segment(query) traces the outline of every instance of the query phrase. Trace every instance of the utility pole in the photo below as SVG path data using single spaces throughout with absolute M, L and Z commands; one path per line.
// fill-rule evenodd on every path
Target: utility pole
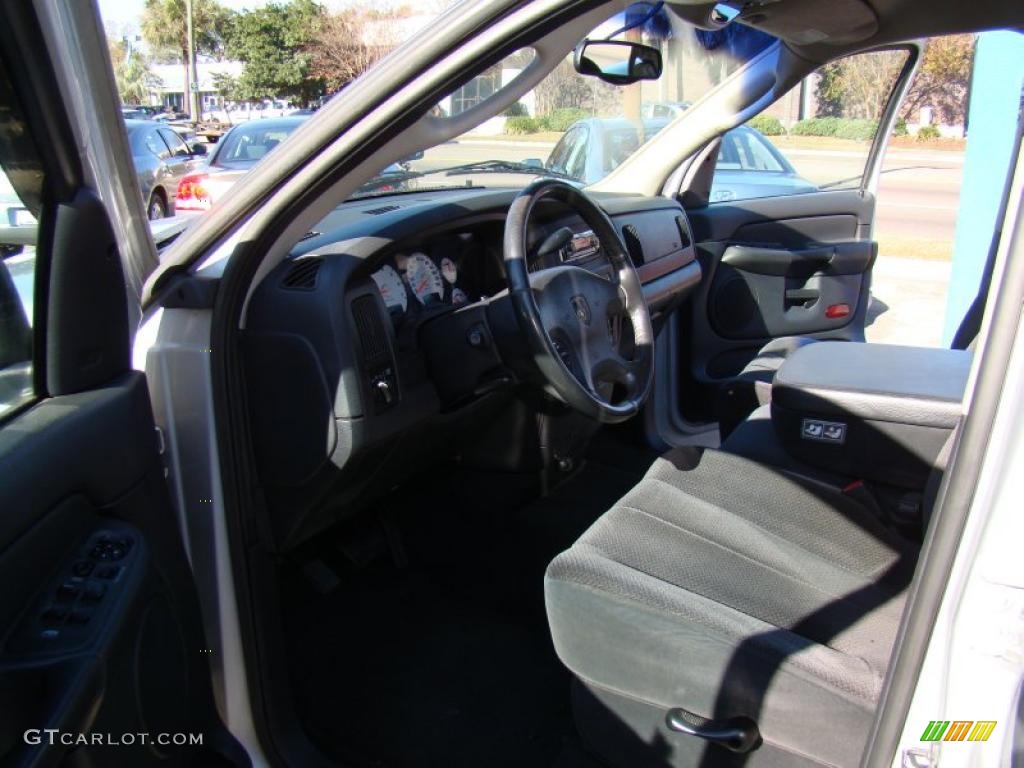
M 200 121 L 198 82 L 196 70 L 196 60 L 194 40 L 193 11 L 192 0 L 185 0 L 187 29 L 188 76 L 187 91 L 190 116 L 192 121 L 196 122 Z

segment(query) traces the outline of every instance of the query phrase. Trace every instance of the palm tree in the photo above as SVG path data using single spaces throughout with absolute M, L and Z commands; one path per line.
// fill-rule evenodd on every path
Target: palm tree
M 119 95 L 123 104 L 141 104 L 146 102 L 150 93 L 161 85 L 161 80 L 152 72 L 148 60 L 137 51 L 133 51 L 124 41 L 109 40 L 108 43 Z
M 186 98 L 190 80 L 186 7 L 186 0 L 146 0 L 142 18 L 142 34 L 155 56 L 166 59 L 181 59 L 184 71 L 184 85 Z M 224 35 L 230 12 L 216 0 L 192 0 L 194 47 L 196 53 L 219 57 L 223 50 Z

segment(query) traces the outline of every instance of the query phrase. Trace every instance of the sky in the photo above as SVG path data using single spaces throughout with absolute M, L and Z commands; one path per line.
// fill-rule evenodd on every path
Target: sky
M 139 20 L 145 6 L 145 0 L 99 0 L 99 5 L 104 24 L 107 29 L 117 35 L 123 35 L 132 30 L 139 34 Z M 265 4 L 265 0 L 221 0 L 222 4 L 234 10 L 257 7 Z
M 116 37 L 139 33 L 140 26 L 139 21 L 145 6 L 145 0 L 99 0 L 99 5 L 104 24 L 108 31 Z M 220 0 L 221 4 L 233 10 L 238 11 L 247 8 L 252 9 L 266 4 L 268 0 Z M 321 4 L 332 10 L 353 4 L 359 0 L 320 0 Z M 403 4 L 403 0 L 378 0 L 373 4 L 378 7 Z

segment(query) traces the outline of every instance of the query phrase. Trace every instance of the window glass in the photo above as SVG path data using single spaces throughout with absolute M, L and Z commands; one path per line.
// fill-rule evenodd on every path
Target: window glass
M 726 135 L 723 139 L 711 192 L 711 202 L 724 202 L 762 197 L 798 194 L 830 189 L 856 189 L 861 185 L 869 151 L 878 131 L 880 119 L 909 54 L 904 50 L 867 53 L 848 57 L 822 67 L 746 125 Z
M 170 152 L 167 146 L 156 133 L 155 131 L 146 131 L 144 137 L 144 142 L 147 149 L 153 154 L 159 158 L 164 159 L 169 156 Z
M 566 172 L 574 178 L 582 179 L 586 171 L 586 167 L 588 135 L 588 131 L 585 126 L 579 126 L 576 130 L 576 134 L 572 153 L 566 168 Z
M 289 136 L 302 123 L 297 119 L 289 119 L 286 123 L 271 119 L 264 124 L 258 121 L 251 124 L 245 124 L 231 131 L 223 140 L 223 144 L 218 150 L 213 160 L 214 165 L 249 165 L 254 164 L 261 159 Z
M 558 171 L 567 172 L 570 157 L 573 151 L 578 145 L 578 140 L 579 136 L 582 131 L 582 126 L 577 126 L 566 132 L 558 142 L 552 151 L 547 162 L 547 167 Z
M 659 80 L 643 81 L 626 87 L 614 86 L 576 73 L 570 53 L 530 91 L 497 115 L 463 135 L 425 149 L 423 153 L 404 162 L 400 191 L 471 186 L 521 188 L 541 173 L 565 173 L 587 185 L 598 182 L 655 135 L 776 40 L 757 29 L 737 24 L 716 32 L 698 28 L 659 3 L 635 3 L 610 16 L 590 33 L 591 38 L 639 41 L 659 49 L 665 67 Z M 514 53 L 452 91 L 433 108 L 432 116 L 442 119 L 460 114 L 490 97 L 522 73 L 534 58 L 534 52 L 528 49 Z M 396 190 L 393 168 L 380 168 L 376 177 L 355 193 L 357 197 L 393 194 Z M 577 144 L 576 130 L 586 126 L 585 140 Z
M 14 97 L 6 71 L 0 65 L 0 230 L 4 234 L 0 238 L 0 417 L 21 405 L 33 400 L 33 335 L 37 221 L 42 193 L 43 176 L 38 156 L 30 134 Z
M 158 129 L 161 136 L 167 144 L 171 151 L 172 155 L 177 157 L 188 156 L 191 154 L 185 142 L 172 130 L 165 128 Z

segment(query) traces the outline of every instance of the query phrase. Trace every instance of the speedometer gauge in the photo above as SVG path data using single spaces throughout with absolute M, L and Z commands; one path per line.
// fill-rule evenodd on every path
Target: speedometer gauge
M 408 299 L 404 284 L 395 269 L 388 265 L 386 265 L 371 275 L 385 304 L 389 311 L 396 311 L 403 313 L 407 310 Z
M 432 300 L 440 301 L 444 290 L 443 278 L 438 268 L 428 256 L 422 253 L 413 253 L 407 259 L 405 265 L 405 278 L 413 293 L 420 302 L 425 305 Z

